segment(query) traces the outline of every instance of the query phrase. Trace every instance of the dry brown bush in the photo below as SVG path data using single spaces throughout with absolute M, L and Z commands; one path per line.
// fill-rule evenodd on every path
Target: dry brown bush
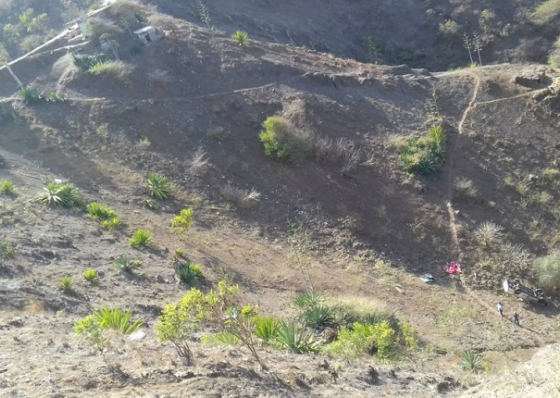
M 254 189 L 248 190 L 236 187 L 230 184 L 228 184 L 220 190 L 221 195 L 227 200 L 234 203 L 242 208 L 249 208 L 255 204 L 260 200 L 261 194 Z
M 104 34 L 111 36 L 115 36 L 123 33 L 123 30 L 113 22 L 109 20 L 102 18 L 98 17 L 94 17 L 89 20 L 88 24 L 91 34 L 91 39 L 95 44 L 99 43 L 99 37 Z
M 199 147 L 192 157 L 188 163 L 189 168 L 189 172 L 191 175 L 200 176 L 206 173 L 210 166 L 209 160 L 207 157 L 207 153 L 202 149 L 204 148 Z
M 170 16 L 161 14 L 155 14 L 148 17 L 148 22 L 153 26 L 161 30 L 173 30 L 177 29 L 178 20 Z
M 454 187 L 457 194 L 461 197 L 471 199 L 476 198 L 478 194 L 478 190 L 474 185 L 472 181 L 464 177 L 459 177 L 455 182 Z

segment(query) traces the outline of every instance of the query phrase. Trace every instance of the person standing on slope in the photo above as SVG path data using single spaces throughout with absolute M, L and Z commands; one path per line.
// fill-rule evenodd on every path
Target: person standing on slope
M 500 315 L 500 317 L 504 318 L 503 317 L 503 306 L 501 302 L 498 302 L 496 306 L 497 310 Z

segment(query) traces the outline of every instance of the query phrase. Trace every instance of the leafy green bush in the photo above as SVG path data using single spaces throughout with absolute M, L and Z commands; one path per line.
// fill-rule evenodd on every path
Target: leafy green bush
M 271 342 L 278 337 L 279 325 L 278 321 L 273 318 L 269 317 L 256 317 L 254 321 L 254 334 L 265 343 Z
M 179 215 L 173 218 L 170 225 L 174 228 L 179 228 L 185 230 L 189 228 L 192 225 L 193 221 L 193 210 L 192 208 L 189 208 L 181 210 Z
M 552 22 L 560 13 L 560 0 L 546 0 L 538 6 L 535 10 L 531 15 L 531 20 L 535 23 L 539 25 L 546 25 Z
M 150 244 L 152 240 L 152 236 L 150 232 L 145 230 L 139 229 L 133 234 L 133 235 L 131 239 L 130 240 L 130 244 L 132 248 L 146 247 Z
M 283 162 L 294 161 L 300 160 L 308 154 L 311 149 L 311 145 L 308 139 L 303 136 L 298 135 L 297 129 L 293 126 L 284 118 L 277 116 L 270 116 L 262 124 L 263 129 L 259 135 L 259 139 L 263 143 L 266 155 Z
M 74 284 L 73 280 L 69 277 L 63 277 L 61 281 L 59 286 L 61 291 L 65 294 L 69 294 L 73 292 L 73 288 Z
M 171 186 L 167 177 L 157 173 L 150 173 L 147 178 L 148 185 L 149 191 L 150 196 L 158 200 L 166 200 L 170 197 L 171 191 Z
M 474 352 L 470 350 L 466 350 L 461 356 L 461 362 L 465 369 L 472 372 L 476 372 L 482 368 L 483 359 L 481 355 Z
M 367 325 L 358 323 L 354 323 L 351 328 L 345 326 L 341 327 L 336 341 L 328 345 L 324 349 L 325 352 L 336 357 L 341 357 L 347 360 L 360 357 L 367 354 L 374 354 L 374 349 L 375 339 L 372 325 Z
M 2 180 L 0 183 L 0 193 L 7 195 L 12 195 L 14 194 L 16 190 L 15 185 L 12 181 L 8 180 Z
M 294 322 L 281 322 L 279 326 L 277 340 L 280 347 L 288 350 L 294 353 L 299 354 L 314 352 L 318 350 L 317 344 L 314 340 L 314 336 L 305 329 Z
M 549 255 L 535 259 L 534 272 L 540 286 L 548 292 L 555 293 L 560 291 L 560 251 L 552 251 Z
M 179 280 L 183 283 L 188 286 L 192 285 L 204 277 L 202 271 L 198 265 L 189 263 L 179 263 L 177 269 L 177 273 Z
M 87 269 L 84 273 L 84 279 L 89 282 L 92 283 L 94 283 L 98 281 L 98 272 L 94 269 Z
M 74 185 L 67 183 L 51 182 L 46 185 L 43 193 L 36 198 L 38 202 L 51 206 L 70 208 L 74 208 L 79 206 L 80 202 L 80 197 L 78 189 Z
M 232 39 L 236 41 L 240 46 L 243 46 L 246 42 L 249 36 L 247 32 L 241 31 L 237 31 L 232 35 Z
M 22 100 L 25 104 L 35 104 L 49 102 L 62 102 L 66 101 L 66 98 L 57 94 L 55 91 L 51 91 L 45 94 L 45 93 L 40 92 L 36 89 L 28 87 L 22 87 L 19 91 L 19 95 Z
M 420 175 L 433 175 L 438 173 L 440 166 L 444 159 L 445 150 L 444 146 L 446 137 L 442 127 L 438 126 L 430 129 L 427 136 L 416 138 L 412 138 L 408 140 L 398 148 L 399 155 L 406 171 L 413 174 Z
M 111 219 L 116 217 L 116 212 L 108 207 L 106 207 L 98 203 L 92 203 L 87 206 L 87 212 L 92 219 L 96 221 L 102 221 Z

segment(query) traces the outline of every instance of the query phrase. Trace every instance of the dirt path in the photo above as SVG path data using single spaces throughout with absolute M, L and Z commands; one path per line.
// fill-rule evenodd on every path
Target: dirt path
M 450 250 L 450 258 L 461 262 L 462 254 L 457 229 L 457 224 L 455 215 L 456 213 L 452 203 L 454 187 L 454 170 L 455 166 L 454 155 L 456 151 L 456 147 L 459 136 L 464 135 L 464 127 L 469 115 L 478 105 L 498 102 L 518 98 L 529 95 L 541 90 L 537 90 L 511 97 L 496 100 L 481 102 L 476 102 L 481 82 L 480 76 L 474 72 L 466 72 L 469 76 L 473 77 L 475 82 L 471 99 L 468 105 L 463 112 L 460 120 L 457 126 L 457 134 L 450 148 L 450 162 L 447 182 L 446 197 L 445 196 L 447 210 L 449 215 L 449 229 L 451 236 L 452 246 Z M 491 305 L 484 300 L 464 283 L 464 279 L 461 277 L 461 283 L 465 293 L 477 303 L 480 307 L 485 309 L 495 316 L 499 316 L 497 310 Z M 540 348 L 546 343 L 535 333 L 530 332 L 524 328 L 518 328 L 532 338 Z M 506 322 L 508 318 L 503 318 Z

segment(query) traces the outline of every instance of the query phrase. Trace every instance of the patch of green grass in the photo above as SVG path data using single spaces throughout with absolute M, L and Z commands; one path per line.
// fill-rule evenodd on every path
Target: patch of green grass
M 555 181 L 560 179 L 560 170 L 553 168 L 546 168 L 541 171 L 541 174 L 543 178 L 547 181 Z
M 80 202 L 80 197 L 78 189 L 73 185 L 69 183 L 50 182 L 46 186 L 43 193 L 39 195 L 36 199 L 39 202 L 54 207 L 75 208 L 79 206 Z
M 245 44 L 248 39 L 249 36 L 247 32 L 237 30 L 232 36 L 232 39 L 236 41 L 236 43 L 242 46 Z
M 101 223 L 103 227 L 109 231 L 112 231 L 118 229 L 121 225 L 121 221 L 118 217 L 114 217 L 112 218 L 107 220 L 103 220 L 102 223 Z
M 109 61 L 105 61 L 103 62 L 98 62 L 94 64 L 89 67 L 88 72 L 92 75 L 97 76 L 112 73 L 114 73 L 120 68 L 120 64 L 116 62 Z
M 539 25 L 546 25 L 552 22 L 560 13 L 560 0 L 546 0 L 540 4 L 530 16 L 531 20 L 535 23 Z
M 14 255 L 15 251 L 15 247 L 7 240 L 2 238 L 1 240 L 0 238 L 0 257 L 4 257 L 6 256 L 10 257 Z
M 69 294 L 73 292 L 73 288 L 74 284 L 73 280 L 69 277 L 63 277 L 61 280 L 59 287 L 61 291 L 65 294 Z
M 181 210 L 179 215 L 173 218 L 170 225 L 174 228 L 179 228 L 185 230 L 189 228 L 192 225 L 193 221 L 193 210 L 192 208 L 189 208 Z
M 92 219 L 96 221 L 103 221 L 111 219 L 117 216 L 116 212 L 110 208 L 102 205 L 98 203 L 90 203 L 87 207 L 87 212 Z
M 405 141 L 399 145 L 398 150 L 401 161 L 406 171 L 412 174 L 419 175 L 434 175 L 438 173 L 441 165 L 444 160 L 446 135 L 441 126 L 437 126 L 430 129 L 427 135 L 419 138 L 412 138 Z
M 211 346 L 230 346 L 239 345 L 241 342 L 239 338 L 233 334 L 227 331 L 223 331 L 218 333 L 202 336 L 201 341 L 205 344 Z
M 19 95 L 22 101 L 26 104 L 51 103 L 58 102 L 62 102 L 66 101 L 66 98 L 57 94 L 54 90 L 47 93 L 40 92 L 36 89 L 27 87 L 22 87 L 19 91 Z
M 304 311 L 317 306 L 324 302 L 325 298 L 322 294 L 312 290 L 305 292 L 301 293 L 296 297 L 295 301 L 295 305 L 300 311 Z
M 177 275 L 180 281 L 185 285 L 190 286 L 194 284 L 198 281 L 204 277 L 202 271 L 198 265 L 189 263 L 180 263 L 177 267 Z
M 180 248 L 179 248 L 175 250 L 175 255 L 176 257 L 185 259 L 187 255 L 186 251 Z
M 150 140 L 146 137 L 145 137 L 141 139 L 136 143 L 136 147 L 141 150 L 147 150 L 150 148 L 151 144 Z
M 98 281 L 98 272 L 94 269 L 87 269 L 84 273 L 84 279 L 89 282 L 92 283 L 94 283 Z
M 147 178 L 147 182 L 150 196 L 155 199 L 160 200 L 166 200 L 170 197 L 171 191 L 171 186 L 169 180 L 164 176 L 160 174 L 156 173 L 150 173 Z
M 130 238 L 130 243 L 131 247 L 136 248 L 145 247 L 149 246 L 152 241 L 152 236 L 150 232 L 146 230 L 138 229 L 133 235 L 131 239 Z
M 0 183 L 0 193 L 7 195 L 11 195 L 15 194 L 16 190 L 15 184 L 12 181 L 8 180 L 2 180 Z
M 93 66 L 100 63 L 104 62 L 106 58 L 105 55 L 101 54 L 87 55 L 73 54 L 73 61 L 76 66 L 85 71 L 87 71 Z

